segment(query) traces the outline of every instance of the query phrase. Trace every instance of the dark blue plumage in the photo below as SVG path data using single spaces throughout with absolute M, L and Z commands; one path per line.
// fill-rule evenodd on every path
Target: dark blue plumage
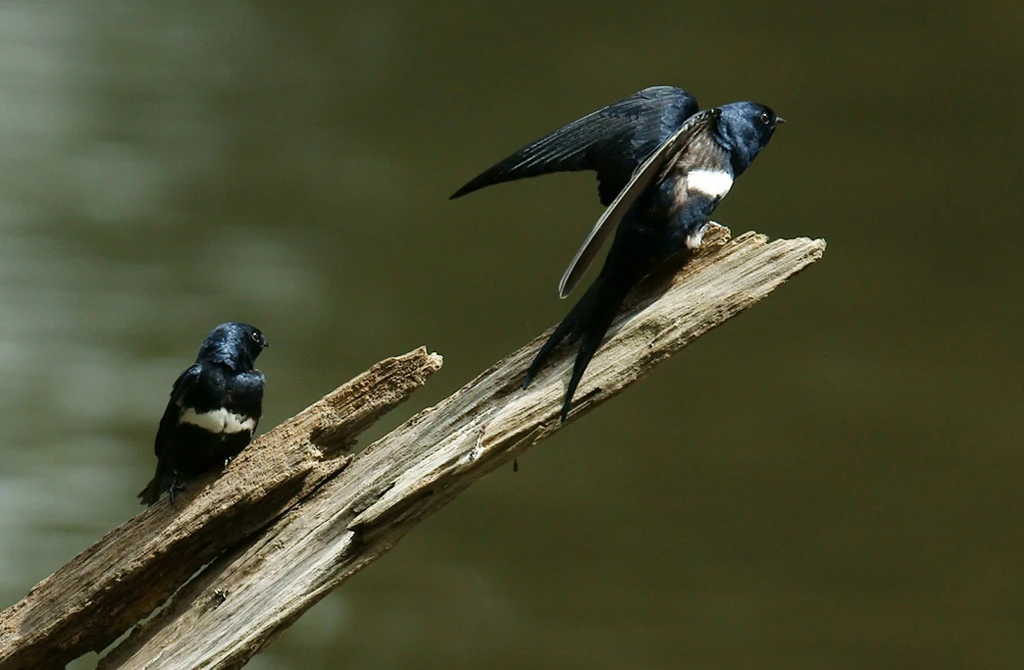
M 574 121 L 524 147 L 470 181 L 452 195 L 451 200 L 490 185 L 551 173 L 590 170 L 596 171 L 599 184 L 599 197 L 602 205 L 608 206 L 628 182 L 636 167 L 698 110 L 697 100 L 685 90 L 668 86 L 653 86 Z
M 155 451 L 158 461 L 154 478 L 139 495 L 143 504 L 153 505 L 164 490 L 169 491 L 172 501 L 180 481 L 225 463 L 239 454 L 248 444 L 261 416 L 265 380 L 263 374 L 254 368 L 255 361 L 261 351 L 269 345 L 261 332 L 251 325 L 229 322 L 219 325 L 210 332 L 201 346 L 195 363 L 181 374 L 173 385 L 168 404 L 160 423 L 155 442 Z
M 563 298 L 574 288 L 608 236 L 614 233 L 614 240 L 599 276 L 539 350 L 525 376 L 524 389 L 563 339 L 580 345 L 564 400 L 560 419 L 567 419 L 574 394 L 584 372 L 628 292 L 659 263 L 681 251 L 697 249 L 712 211 L 769 141 L 778 123 L 785 122 L 770 109 L 755 102 L 740 102 L 698 112 L 695 97 L 678 88 L 651 87 L 571 123 L 520 150 L 478 176 L 456 192 L 454 198 L 489 185 L 553 172 L 591 169 L 598 172 L 600 200 L 607 208 L 564 273 L 559 290 Z

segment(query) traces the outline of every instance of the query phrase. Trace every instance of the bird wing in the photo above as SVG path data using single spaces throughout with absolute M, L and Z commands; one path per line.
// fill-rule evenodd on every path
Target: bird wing
M 185 370 L 173 384 L 168 403 L 160 422 L 155 442 L 155 452 L 159 459 L 162 455 L 165 447 L 169 441 L 179 418 L 184 397 L 196 386 L 201 377 L 201 366 L 197 363 Z
M 709 126 L 721 113 L 717 107 L 694 114 L 673 134 L 659 146 L 649 156 L 635 171 L 596 223 L 568 266 L 559 284 L 560 297 L 565 298 L 572 291 L 596 256 L 606 239 L 613 233 L 625 214 L 643 191 L 649 187 L 664 171 L 670 158 L 685 152 L 688 145 L 698 133 Z
M 238 374 L 233 377 L 230 383 L 228 394 L 230 401 L 227 406 L 233 411 L 240 413 L 254 420 L 254 426 L 252 432 L 254 433 L 262 413 L 262 402 L 264 394 L 265 378 L 262 372 L 258 370 Z
M 599 181 L 599 194 L 602 205 L 608 206 L 627 183 L 636 167 L 669 136 L 697 111 L 697 100 L 685 90 L 669 86 L 655 86 L 643 90 L 574 121 L 522 148 L 471 180 L 452 195 L 453 199 L 490 185 L 557 172 L 595 170 Z

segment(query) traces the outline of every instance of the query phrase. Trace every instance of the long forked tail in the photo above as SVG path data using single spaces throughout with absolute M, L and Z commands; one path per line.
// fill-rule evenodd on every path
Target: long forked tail
M 152 506 L 159 499 L 162 489 L 159 476 L 155 476 L 137 496 L 140 500 L 141 504 Z
M 599 277 L 567 315 L 539 351 L 530 366 L 524 379 L 523 388 L 527 387 L 557 346 L 567 339 L 572 343 L 579 340 L 579 347 L 561 410 L 561 422 L 565 421 L 571 409 L 573 397 L 586 369 L 601 343 L 624 299 L 635 282 L 635 272 L 625 271 L 633 268 L 623 268 L 610 257 Z
M 140 500 L 141 504 L 151 506 L 157 502 L 163 492 L 171 487 L 173 479 L 161 474 L 157 474 L 137 496 Z
M 141 504 L 151 506 L 157 502 L 163 491 L 167 490 L 172 485 L 173 477 L 165 473 L 165 455 L 161 455 L 158 459 L 156 471 L 152 479 L 142 491 L 137 496 L 140 500 Z

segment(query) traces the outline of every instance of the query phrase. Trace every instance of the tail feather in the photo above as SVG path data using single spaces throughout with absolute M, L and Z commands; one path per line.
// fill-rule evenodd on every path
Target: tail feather
M 160 485 L 160 477 L 157 476 L 153 478 L 141 492 L 137 496 L 140 500 L 141 504 L 151 506 L 156 503 L 160 496 L 163 488 Z
M 157 502 L 163 491 L 168 490 L 173 486 L 174 477 L 165 473 L 165 455 L 163 454 L 159 457 L 155 473 L 152 479 L 142 491 L 137 496 L 140 500 L 141 504 L 151 506 Z
M 579 339 L 579 347 L 560 413 L 561 421 L 565 422 L 572 407 L 572 400 L 585 371 L 629 292 L 652 268 L 660 258 L 659 251 L 663 241 L 662 231 L 639 225 L 631 221 L 624 221 L 617 230 L 616 237 L 598 277 L 568 314 L 539 351 L 530 366 L 523 385 L 525 389 L 555 348 L 567 338 L 570 345 Z
M 626 293 L 612 305 L 608 304 L 601 305 L 602 309 L 593 311 L 585 330 L 581 333 L 579 347 L 561 411 L 561 422 L 565 422 L 571 409 L 573 397 L 585 371 L 600 345 Z
M 616 272 L 615 263 L 609 261 L 599 277 L 567 315 L 538 352 L 529 368 L 522 387 L 526 388 L 557 346 L 567 339 L 571 345 L 578 339 L 579 347 L 561 410 L 561 421 L 565 422 L 572 407 L 573 397 L 585 371 L 600 345 L 623 301 L 633 284 L 632 273 Z
M 591 311 L 590 304 L 594 302 L 595 297 L 594 286 L 588 291 L 569 312 L 538 352 L 531 364 L 524 379 L 522 387 L 525 390 L 552 353 L 562 341 L 568 339 L 569 344 L 573 344 L 579 337 L 579 331 L 578 326 L 587 312 Z

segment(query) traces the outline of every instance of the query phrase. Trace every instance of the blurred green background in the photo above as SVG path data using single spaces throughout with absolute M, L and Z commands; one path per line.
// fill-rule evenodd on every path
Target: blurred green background
M 317 606 L 251 663 L 252 668 L 1024 668 L 1024 406 L 1021 291 L 1024 4 L 984 0 L 947 7 L 938 3 L 682 2 L 377 2 L 10 0 L 0 4 L 0 605 L 6 606 L 109 529 L 141 510 L 134 498 L 153 472 L 152 439 L 171 384 L 213 324 L 245 320 L 262 328 L 274 346 L 259 361 L 268 378 L 265 429 L 382 358 L 424 345 L 445 355 L 445 367 L 386 427 L 439 400 L 562 317 L 570 305 L 555 296 L 563 267 L 601 211 L 589 173 L 525 181 L 447 202 L 453 189 L 511 151 L 576 117 L 652 84 L 682 85 L 707 106 L 748 98 L 769 104 L 789 120 L 715 214 L 734 231 L 827 238 L 825 259 L 750 311 L 698 341 L 636 386 L 520 459 L 520 472 L 500 469 L 414 531 L 400 546 Z

